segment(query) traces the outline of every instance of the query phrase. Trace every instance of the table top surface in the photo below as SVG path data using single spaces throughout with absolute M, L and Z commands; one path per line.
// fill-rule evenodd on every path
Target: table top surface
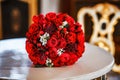
M 75 80 L 80 79 L 78 80 L 89 79 L 93 79 L 101 76 L 105 74 L 111 70 L 114 63 L 114 59 L 112 55 L 104 50 L 96 46 L 86 43 L 85 44 L 85 51 L 83 55 L 75 64 L 70 66 L 56 67 L 48 68 L 50 67 L 36 68 L 32 66 L 32 62 L 29 59 L 27 53 L 25 49 L 25 38 L 16 38 L 18 39 L 13 39 L 1 40 L 0 43 L 0 79 L 11 79 L 28 80 L 67 80 Z

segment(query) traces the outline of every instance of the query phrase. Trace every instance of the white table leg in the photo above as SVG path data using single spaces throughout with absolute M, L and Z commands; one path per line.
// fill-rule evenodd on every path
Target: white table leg
M 92 80 L 107 80 L 107 78 L 106 74 L 102 76 L 95 79 Z

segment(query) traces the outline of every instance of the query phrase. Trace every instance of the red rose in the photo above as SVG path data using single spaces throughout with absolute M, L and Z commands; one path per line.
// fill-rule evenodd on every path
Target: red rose
M 66 40 L 63 38 L 62 38 L 58 40 L 58 43 L 57 48 L 65 48 L 66 46 Z
M 75 21 L 74 20 L 73 18 L 68 15 L 67 15 L 65 19 L 71 27 L 72 26 L 73 26 Z
M 26 50 L 30 56 L 31 55 L 32 55 L 38 51 L 36 47 L 31 43 L 27 40 L 26 43 Z
M 45 15 L 47 16 L 45 18 L 50 21 L 51 20 L 55 20 L 56 18 L 56 14 L 52 12 Z
M 84 45 L 84 36 L 82 31 L 78 33 L 77 36 L 78 44 L 77 49 L 78 47 L 78 53 L 76 53 L 78 57 L 81 57 L 83 52 L 84 52 L 84 48 L 85 50 Z
M 62 37 L 59 31 L 55 31 L 57 32 L 54 32 L 53 38 L 54 36 L 58 41 L 58 39 L 62 38 Z
M 53 59 L 53 58 L 57 57 L 57 49 L 54 47 L 53 47 L 49 49 L 49 57 Z
M 33 34 L 31 34 L 28 32 L 27 31 L 26 36 L 31 42 L 30 38 L 31 40 L 31 35 Z
M 53 61 L 54 66 L 59 67 L 64 65 L 64 63 L 60 61 L 60 60 L 59 56 L 57 59 Z
M 45 18 L 41 13 L 39 16 L 39 24 L 38 25 L 42 28 L 44 28 L 46 26 L 47 22 Z
M 44 15 L 40 14 L 40 15 L 33 16 L 33 19 L 32 19 L 34 23 L 35 23 L 41 27 L 45 26 L 43 25 L 46 24 L 46 20 L 44 19 Z
M 33 34 L 39 32 L 40 28 L 39 26 L 38 28 L 38 25 L 33 23 L 33 24 L 30 25 L 29 30 L 28 32 Z
M 41 54 L 37 54 L 35 55 L 29 55 L 29 58 L 32 60 L 33 64 L 36 64 L 34 65 L 39 64 L 44 65 L 46 62 L 47 57 L 45 55 Z
M 76 53 L 77 51 L 77 44 L 75 43 L 71 43 L 66 45 L 65 49 L 67 52 L 71 52 Z
M 74 32 L 75 30 L 75 26 L 70 26 L 69 29 L 70 32 Z
M 75 23 L 75 32 L 81 32 L 82 31 L 81 26 L 79 23 Z
M 70 54 L 70 58 L 68 62 L 67 61 L 67 65 L 71 65 L 75 63 L 78 59 L 78 57 L 73 53 L 68 53 Z
M 31 60 L 35 66 L 36 65 L 38 64 L 38 59 L 37 61 L 38 56 L 34 56 L 28 55 Z
M 39 54 L 38 57 L 38 63 L 44 65 L 46 62 L 47 56 L 44 54 Z
M 66 14 L 60 13 L 56 16 L 58 17 L 54 20 L 56 26 L 59 28 L 60 24 L 61 26 L 64 20 L 65 20 Z
M 81 57 L 83 52 L 84 52 L 84 48 L 85 50 L 84 45 L 82 46 L 83 45 L 78 45 L 77 48 L 78 48 L 78 52 L 76 53 L 78 57 Z
M 62 26 L 62 21 L 58 20 L 60 19 L 55 19 L 54 21 L 56 26 L 57 26 L 58 29 L 61 24 Z
M 79 43 L 79 45 L 83 45 L 84 43 L 84 36 L 82 30 L 81 32 L 77 34 L 77 39 Z
M 58 41 L 55 37 L 51 37 L 47 42 L 47 46 L 49 47 L 53 47 L 57 46 L 58 42 Z
M 66 63 L 61 61 L 59 56 L 58 58 L 53 61 L 54 66 L 56 67 L 65 66 L 66 64 Z
M 68 43 L 75 43 L 76 39 L 76 34 L 72 32 L 70 32 L 66 35 L 66 39 Z
M 37 15 L 32 17 L 34 18 L 32 19 L 34 23 L 38 23 L 39 21 L 39 16 Z
M 27 32 L 26 35 L 29 40 L 30 41 L 36 44 L 37 43 L 37 39 L 39 39 L 38 35 L 37 37 L 36 35 L 38 34 L 34 34 Z
M 61 21 L 61 22 L 65 21 L 65 19 L 67 15 L 68 14 L 60 13 L 57 15 L 57 19 Z
M 65 63 L 69 61 L 70 57 L 71 56 L 67 53 L 62 53 L 60 57 L 61 62 Z
M 33 23 L 35 24 L 30 25 L 28 32 L 26 34 L 27 37 L 30 41 L 35 40 L 37 40 L 39 38 L 38 33 L 39 35 L 40 28 L 37 24 Z M 37 41 L 33 41 L 35 42 Z
M 45 32 L 49 33 L 51 35 L 55 32 L 57 28 L 56 25 L 50 22 L 48 22 L 45 28 Z

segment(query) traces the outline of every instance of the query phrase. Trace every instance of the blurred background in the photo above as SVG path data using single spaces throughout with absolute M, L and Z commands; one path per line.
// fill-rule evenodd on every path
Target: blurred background
M 115 64 L 112 71 L 108 73 L 110 80 L 120 80 L 120 0 L 0 0 L 0 40 L 6 39 L 13 38 L 25 37 L 26 31 L 27 31 L 29 26 L 32 22 L 32 16 L 34 15 L 41 14 L 39 13 L 45 14 L 49 12 L 54 12 L 58 13 L 61 12 L 66 13 L 73 17 L 74 19 L 82 24 L 84 32 L 85 32 L 85 41 L 103 48 L 104 49 L 108 51 L 114 56 L 115 60 Z

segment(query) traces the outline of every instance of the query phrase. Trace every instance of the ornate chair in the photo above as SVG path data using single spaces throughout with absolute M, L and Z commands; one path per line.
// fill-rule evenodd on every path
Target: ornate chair
M 120 29 L 117 24 L 118 24 L 118 20 L 120 19 L 120 10 L 115 6 L 111 4 L 107 3 L 100 3 L 102 4 L 98 4 L 93 7 L 84 7 L 79 10 L 77 16 L 78 22 L 82 23 L 83 29 L 85 33 L 86 38 L 89 38 L 89 39 L 88 43 L 89 42 L 92 44 L 94 44 L 108 51 L 115 57 L 115 65 L 113 67 L 113 71 L 118 72 L 120 73 L 120 64 L 116 63 L 119 61 L 120 63 L 120 60 L 118 58 L 120 57 L 120 52 L 117 51 L 120 51 L 119 47 L 120 47 L 118 43 L 117 45 L 117 42 L 120 43 L 119 41 L 119 37 L 115 36 L 115 37 L 112 35 L 116 35 L 120 33 L 118 32 Z M 85 17 L 86 15 L 90 16 L 86 18 L 88 20 L 85 20 Z M 89 21 L 88 23 L 89 24 L 85 24 L 86 22 L 84 21 Z M 91 34 L 87 33 L 91 31 L 92 30 Z M 90 35 L 90 39 L 88 36 L 89 34 Z M 92 21 L 90 22 L 89 20 L 90 20 Z M 117 57 L 118 57 L 117 60 L 116 57 Z M 91 25 L 91 29 L 90 27 Z M 116 56 L 117 55 L 119 56 Z

